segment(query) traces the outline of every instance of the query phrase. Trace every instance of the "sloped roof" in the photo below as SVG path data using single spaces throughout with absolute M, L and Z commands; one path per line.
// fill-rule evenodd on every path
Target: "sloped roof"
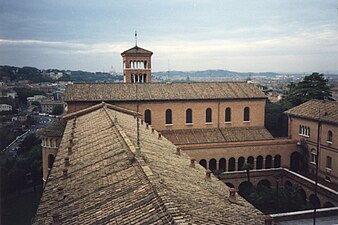
M 285 113 L 290 115 L 309 119 L 317 120 L 319 119 L 318 114 L 320 108 L 320 117 L 321 121 L 323 121 L 338 124 L 338 102 L 334 101 L 320 100 L 314 99 L 306 102 L 300 105 L 285 111 Z
M 154 53 L 150 51 L 145 49 L 138 46 L 135 46 L 121 53 L 122 57 L 123 56 L 126 54 L 152 54 Z
M 203 82 L 199 83 L 149 83 L 137 84 L 125 83 L 103 84 L 74 84 L 66 86 L 65 97 L 65 101 L 69 102 L 74 101 L 134 101 L 138 99 L 139 101 L 170 100 L 191 100 L 214 99 L 245 99 L 266 98 L 265 94 L 253 84 L 242 82 Z
M 58 120 L 56 120 L 52 123 L 38 130 L 37 133 L 39 136 L 50 137 L 62 137 L 64 129 L 65 129 L 66 123 L 64 120 L 60 119 Z
M 190 167 L 190 159 L 183 151 L 180 156 L 176 155 L 176 146 L 163 137 L 159 140 L 157 132 L 140 125 L 141 156 L 135 158 L 136 126 L 136 120 L 133 115 L 117 111 L 103 105 L 101 108 L 93 108 L 93 112 L 87 109 L 86 114 L 80 114 L 74 119 L 68 121 L 59 151 L 38 208 L 34 224 L 50 224 L 52 220 L 52 213 L 60 213 L 59 224 L 88 224 L 92 223 L 105 224 L 188 224 L 264 224 L 263 214 L 239 196 L 236 204 L 228 201 L 229 189 L 219 180 L 212 175 L 210 180 L 205 179 L 205 169 L 196 163 L 195 168 Z M 72 154 L 69 155 L 67 149 L 72 130 L 74 120 L 76 122 L 74 144 Z M 68 169 L 68 176 L 63 179 L 62 172 L 64 168 Z M 65 167 L 64 161 L 65 157 L 69 157 L 70 165 Z
M 160 131 L 164 136 L 174 144 L 184 144 L 215 143 L 232 142 L 249 141 L 268 140 L 272 140 L 273 136 L 263 127 L 234 127 L 232 128 L 224 128 L 194 129 L 168 130 Z

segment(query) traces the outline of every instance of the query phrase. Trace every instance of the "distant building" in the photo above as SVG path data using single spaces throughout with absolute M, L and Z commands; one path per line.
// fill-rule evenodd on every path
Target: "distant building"
M 333 101 L 315 100 L 311 100 L 302 104 L 287 111 L 286 112 L 289 118 L 289 137 L 298 140 L 299 145 L 303 146 L 308 152 L 305 156 L 307 162 L 309 172 L 313 175 L 315 174 L 316 160 L 318 160 L 319 166 L 319 170 L 318 174 L 324 181 L 331 182 L 338 184 L 338 102 Z M 300 167 L 300 158 L 303 157 L 300 153 L 296 153 L 292 156 L 292 160 L 291 164 L 296 167 Z M 319 135 L 320 149 L 317 155 L 318 134 Z M 318 127 L 320 132 L 318 133 Z
M 0 112 L 5 112 L 12 111 L 12 106 L 7 104 L 0 104 Z
M 52 110 L 57 106 L 61 106 L 64 110 L 64 103 L 60 101 L 47 100 L 43 100 L 42 102 L 41 100 L 41 111 L 42 113 L 46 113 L 50 114 L 54 111 Z
M 27 97 L 27 100 L 28 104 L 34 101 L 36 101 L 40 102 L 45 99 L 46 99 L 46 96 L 42 95 L 35 95 L 32 97 Z

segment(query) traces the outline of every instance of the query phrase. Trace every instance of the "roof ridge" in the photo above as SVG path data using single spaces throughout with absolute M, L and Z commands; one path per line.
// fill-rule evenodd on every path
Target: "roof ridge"
M 131 115 L 141 115 L 141 114 L 137 112 L 132 110 L 126 109 L 125 108 L 110 104 L 103 101 L 102 102 L 90 107 L 74 112 L 63 116 L 62 119 L 73 119 L 74 117 L 81 116 L 94 111 L 98 109 L 106 107 L 117 111 L 125 113 Z

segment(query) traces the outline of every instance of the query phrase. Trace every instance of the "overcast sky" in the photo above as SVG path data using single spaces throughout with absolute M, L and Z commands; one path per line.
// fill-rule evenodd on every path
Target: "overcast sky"
M 122 59 L 120 53 L 134 46 L 134 31 L 137 30 L 139 46 L 154 52 L 152 59 L 153 71 L 183 70 L 225 69 L 234 71 L 253 72 L 263 71 L 286 72 L 338 71 L 338 0 L 193 0 L 145 0 L 141 1 L 123 0 L 119 1 L 103 0 L 88 1 L 80 0 L 0 0 L 0 65 L 33 66 L 40 68 L 49 68 L 96 71 L 109 71 L 112 65 L 116 71 L 122 71 Z

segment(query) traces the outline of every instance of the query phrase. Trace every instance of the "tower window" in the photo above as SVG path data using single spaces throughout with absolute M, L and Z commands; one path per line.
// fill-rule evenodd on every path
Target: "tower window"
M 211 123 L 212 121 L 212 109 L 211 108 L 207 108 L 206 111 L 206 123 Z
M 167 124 L 172 124 L 172 110 L 171 109 L 167 109 L 165 113 L 166 123 Z

